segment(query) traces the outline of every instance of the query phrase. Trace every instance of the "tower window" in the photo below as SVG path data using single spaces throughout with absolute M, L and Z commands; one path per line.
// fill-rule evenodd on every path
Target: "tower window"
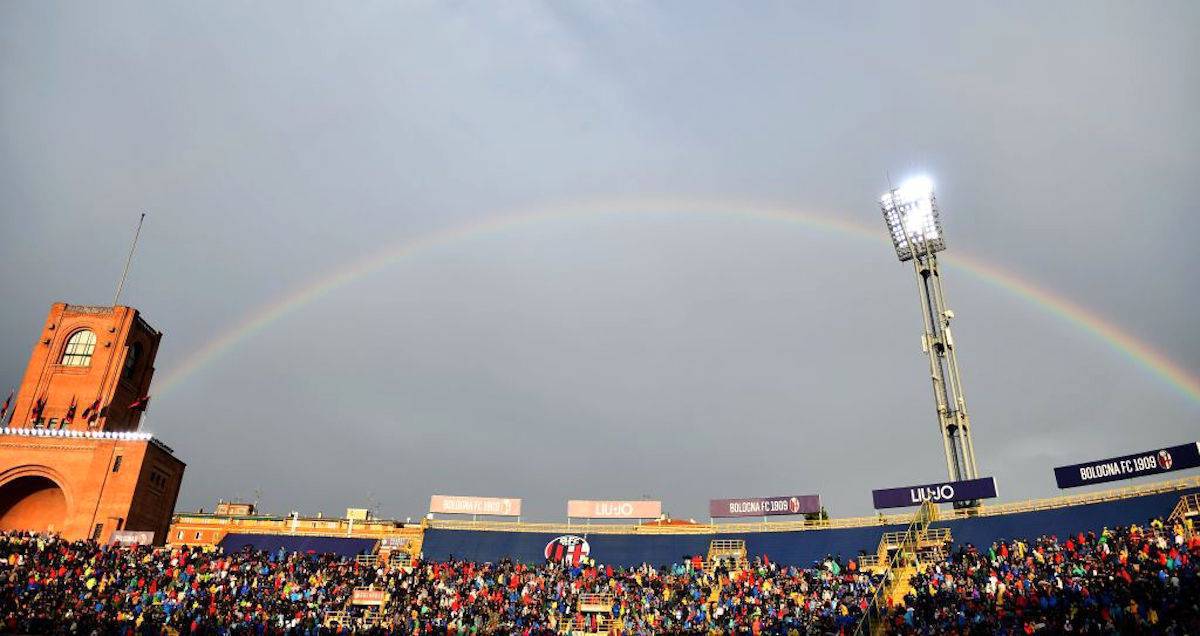
M 127 347 L 126 355 L 123 366 L 123 377 L 126 379 L 131 379 L 134 373 L 138 361 L 141 355 L 141 345 L 138 343 L 133 343 Z
M 102 535 L 103 531 L 103 523 L 96 523 L 92 535 L 92 540 L 98 541 Z
M 122 462 L 123 456 L 118 455 L 115 459 L 113 464 L 112 473 L 116 473 L 120 470 Z
M 68 338 L 62 357 L 61 364 L 68 366 L 90 366 L 92 355 L 95 348 L 96 338 L 94 332 L 85 329 L 76 332 Z

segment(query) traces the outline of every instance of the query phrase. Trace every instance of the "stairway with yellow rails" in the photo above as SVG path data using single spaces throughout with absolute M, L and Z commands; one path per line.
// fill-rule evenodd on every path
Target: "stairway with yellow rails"
M 719 566 L 724 565 L 727 570 L 743 570 L 749 567 L 748 554 L 744 540 L 726 539 L 713 539 L 710 544 L 705 565 L 705 572 L 710 574 L 716 570 Z
M 356 602 L 361 592 L 378 592 L 373 588 L 356 588 L 343 607 L 334 611 L 325 612 L 322 623 L 325 628 L 386 627 L 389 616 L 386 609 L 390 594 L 384 593 L 380 599 L 365 603 Z M 382 568 L 388 571 L 395 569 L 407 569 L 413 566 L 414 556 L 420 545 L 419 540 L 414 543 L 387 545 L 383 542 L 377 543 L 372 554 L 360 554 L 355 557 L 355 564 L 359 567 Z
M 582 593 L 577 600 L 575 614 L 559 624 L 559 634 L 594 635 L 608 634 L 613 626 L 612 610 L 615 602 L 615 595 L 606 593 Z
M 884 620 L 888 606 L 902 601 L 912 588 L 910 581 L 913 575 L 944 559 L 946 547 L 953 541 L 949 528 L 930 528 L 930 524 L 938 519 L 938 506 L 926 501 L 918 510 L 906 530 L 902 532 L 887 532 L 882 535 L 876 554 L 860 557 L 859 564 L 864 570 L 883 577 L 873 594 L 866 614 L 856 629 L 855 634 L 884 634 L 886 629 Z
M 953 541 L 949 528 L 929 528 L 930 524 L 937 520 L 938 508 L 927 501 L 917 512 L 906 531 L 883 533 L 876 554 L 859 557 L 860 568 L 883 577 L 872 598 L 867 613 L 856 628 L 855 634 L 869 634 L 876 636 L 886 634 L 885 618 L 887 607 L 902 602 L 912 589 L 911 580 L 914 575 L 945 559 L 946 549 Z M 1196 523 L 1200 518 L 1200 494 L 1193 493 L 1181 496 L 1169 515 L 1166 524 L 1168 528 L 1181 527 L 1187 537 L 1194 535 Z
M 1196 522 L 1200 519 L 1200 494 L 1190 494 L 1181 496 L 1168 518 L 1168 525 L 1171 526 L 1178 524 L 1182 526 L 1186 537 L 1190 538 L 1195 531 Z

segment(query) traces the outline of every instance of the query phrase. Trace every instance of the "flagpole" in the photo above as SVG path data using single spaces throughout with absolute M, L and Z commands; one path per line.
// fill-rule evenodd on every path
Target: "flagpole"
M 126 262 L 118 284 L 114 300 L 113 305 L 117 306 L 123 289 L 137 242 L 140 235 L 140 231 L 146 215 L 143 211 L 140 217 Z

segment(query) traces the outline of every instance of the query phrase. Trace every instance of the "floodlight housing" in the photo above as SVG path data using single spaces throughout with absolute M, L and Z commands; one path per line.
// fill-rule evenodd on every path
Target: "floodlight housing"
M 881 208 L 895 247 L 898 258 L 902 262 L 910 260 L 919 255 L 944 250 L 945 246 L 932 181 L 924 177 L 916 177 L 905 182 L 882 196 L 880 200 Z

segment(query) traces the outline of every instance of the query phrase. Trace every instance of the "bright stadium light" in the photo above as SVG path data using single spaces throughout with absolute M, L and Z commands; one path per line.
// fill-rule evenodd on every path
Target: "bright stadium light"
M 978 475 L 966 406 L 950 325 L 955 314 L 947 307 L 941 283 L 936 253 L 946 249 L 932 180 L 924 175 L 906 180 L 883 195 L 878 201 L 900 262 L 912 261 L 920 298 L 924 328 L 921 345 L 929 360 L 929 376 L 932 382 L 940 437 L 942 438 L 947 469 L 951 481 L 975 479 Z M 973 506 L 979 502 L 965 502 L 960 505 Z
M 910 179 L 886 193 L 880 199 L 881 208 L 900 262 L 911 260 L 915 254 L 936 252 L 945 249 L 942 231 L 931 179 L 923 175 Z

